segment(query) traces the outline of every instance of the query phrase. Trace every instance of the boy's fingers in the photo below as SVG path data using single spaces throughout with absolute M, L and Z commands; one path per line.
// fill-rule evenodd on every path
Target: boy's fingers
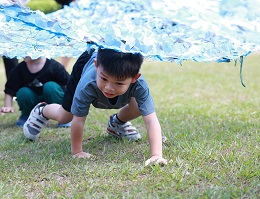
M 163 161 L 158 164 L 161 164 L 163 166 L 167 165 L 167 160 L 163 160 Z
M 151 162 L 151 160 L 149 159 L 145 161 L 145 166 L 148 166 Z
M 8 113 L 13 113 L 14 111 L 14 110 L 6 108 L 1 108 L 0 112 L 1 114 Z
M 162 166 L 167 165 L 167 160 L 163 159 L 165 158 L 160 158 L 153 160 L 151 160 L 151 158 L 145 161 L 145 166 L 147 166 L 151 164 L 156 165 L 156 164 L 160 164 Z
M 3 115 L 6 113 L 3 108 L 1 111 L 0 109 L 0 114 Z
M 83 152 L 79 152 L 81 153 L 78 153 L 72 156 L 74 158 L 90 158 L 93 156 L 91 154 Z

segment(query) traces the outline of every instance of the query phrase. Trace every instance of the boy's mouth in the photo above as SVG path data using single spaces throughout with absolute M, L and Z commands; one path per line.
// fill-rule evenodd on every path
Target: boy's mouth
M 109 98 L 111 98 L 115 97 L 115 94 L 111 94 L 111 93 L 104 92 L 104 95 Z

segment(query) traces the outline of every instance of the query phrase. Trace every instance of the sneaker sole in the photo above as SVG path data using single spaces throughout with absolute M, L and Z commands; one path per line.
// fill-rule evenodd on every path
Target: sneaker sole
M 130 136 L 122 136 L 120 135 L 116 132 L 108 128 L 107 129 L 107 133 L 111 135 L 120 139 L 125 139 L 133 141 L 136 141 L 141 139 L 141 135 L 139 134 L 137 134 L 132 136 L 128 135 Z
M 116 132 L 111 130 L 107 128 L 107 133 L 111 135 L 120 139 L 122 139 L 122 137 L 116 133 Z

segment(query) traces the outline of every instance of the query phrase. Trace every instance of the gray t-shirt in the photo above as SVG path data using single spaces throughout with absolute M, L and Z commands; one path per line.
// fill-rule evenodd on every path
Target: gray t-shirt
M 76 116 L 80 117 L 87 116 L 89 112 L 90 105 L 92 104 L 94 107 L 102 109 L 118 109 L 124 106 L 129 103 L 133 96 L 136 100 L 140 111 L 143 116 L 149 115 L 155 111 L 153 100 L 150 94 L 149 88 L 147 83 L 142 76 L 138 79 L 135 83 L 131 84 L 127 91 L 123 95 L 119 95 L 115 103 L 111 103 L 110 98 L 105 97 L 102 92 L 98 89 L 96 81 L 97 76 L 94 64 L 94 60 L 96 57 L 96 53 L 94 53 L 90 59 L 84 67 L 80 80 L 78 84 L 75 92 L 71 109 L 71 113 Z

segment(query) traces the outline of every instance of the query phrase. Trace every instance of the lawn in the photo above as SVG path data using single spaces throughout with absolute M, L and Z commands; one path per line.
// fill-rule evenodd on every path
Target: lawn
M 131 142 L 115 139 L 107 135 L 105 131 L 109 115 L 117 110 L 103 110 L 91 108 L 85 127 L 83 148 L 96 157 L 91 159 L 73 159 L 70 154 L 70 129 L 57 129 L 54 120 L 43 130 L 38 141 L 33 143 L 25 139 L 21 128 L 14 126 L 19 114 L 18 105 L 14 102 L 16 112 L 12 114 L 0 115 L 0 197 L 6 198 L 139 198 L 246 198 L 260 198 L 260 151 L 259 147 L 260 139 L 259 135 L 260 131 L 260 67 L 260 54 L 252 54 L 245 59 L 243 70 L 243 77 L 246 87 L 241 86 L 239 74 L 239 66 L 234 66 L 234 62 L 228 63 L 199 63 L 186 61 L 181 64 L 146 61 L 141 71 L 150 85 L 150 89 L 155 101 L 157 113 L 164 133 L 168 139 L 164 146 L 164 156 L 169 162 L 166 167 L 154 166 L 144 167 L 144 161 L 149 158 L 149 147 L 144 125 L 140 117 L 132 122 L 138 128 L 144 139 L 138 142 Z M 1 106 L 3 105 L 5 76 L 3 63 L 0 62 L 0 96 Z

